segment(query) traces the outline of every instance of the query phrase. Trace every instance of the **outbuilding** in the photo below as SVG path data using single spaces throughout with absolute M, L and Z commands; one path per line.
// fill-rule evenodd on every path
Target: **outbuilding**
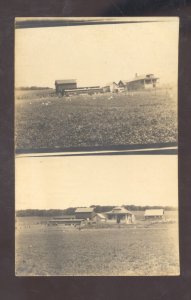
M 106 216 L 104 214 L 100 213 L 96 213 L 94 217 L 92 219 L 93 222 L 98 223 L 105 223 L 107 220 Z
M 148 209 L 146 210 L 145 211 L 144 216 L 145 220 L 163 220 L 164 218 L 164 209 Z
M 72 219 L 64 218 L 66 219 L 59 218 L 61 219 L 53 219 L 48 221 L 48 224 L 51 225 L 57 225 L 55 226 L 60 225 L 74 225 L 74 226 L 78 225 L 82 225 L 86 223 L 87 222 L 83 219 Z
M 114 92 L 112 93 L 117 92 L 118 92 L 118 87 L 117 83 L 113 82 L 110 82 L 106 84 L 103 88 L 103 92 Z

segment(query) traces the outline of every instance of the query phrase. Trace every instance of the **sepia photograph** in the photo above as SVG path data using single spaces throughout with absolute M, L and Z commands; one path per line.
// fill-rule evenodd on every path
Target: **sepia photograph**
M 16 18 L 15 33 L 15 139 L 16 153 L 45 152 L 58 152 L 86 150 L 121 150 L 154 148 L 166 150 L 170 153 L 177 153 L 177 103 L 179 19 L 175 17 L 167 18 L 147 18 L 47 18 Z
M 16 236 L 15 251 L 15 268 L 16 276 L 166 276 L 179 275 L 178 199 L 178 184 L 177 155 L 164 155 L 109 156 L 63 157 L 16 157 L 16 217 L 15 232 Z
M 179 252 L 178 157 L 178 61 L 179 17 L 132 17 L 110 18 L 16 18 L 15 23 L 15 276 L 176 276 L 180 275 Z

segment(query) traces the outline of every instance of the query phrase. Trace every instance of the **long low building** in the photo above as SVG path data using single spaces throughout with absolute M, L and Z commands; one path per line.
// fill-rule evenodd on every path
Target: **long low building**
M 67 225 L 80 225 L 85 224 L 85 220 L 83 219 L 71 219 L 65 218 L 67 219 L 55 219 L 57 220 L 53 219 L 48 221 L 48 224 L 53 225 L 62 225 L 60 224 Z
M 93 87 L 87 87 L 72 89 L 67 89 L 64 91 L 64 95 L 68 96 L 73 95 L 88 94 L 90 94 L 103 93 L 103 88 L 99 87 L 100 86 L 97 86 Z
M 147 209 L 148 210 L 145 210 L 144 217 L 146 220 L 150 220 L 154 219 L 152 220 L 160 219 L 160 220 L 164 219 L 164 209 Z

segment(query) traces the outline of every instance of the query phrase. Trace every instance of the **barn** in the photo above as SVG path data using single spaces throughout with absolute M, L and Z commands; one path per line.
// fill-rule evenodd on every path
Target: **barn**
M 55 83 L 56 94 L 59 95 L 64 95 L 65 90 L 67 90 L 76 89 L 77 87 L 77 83 L 75 79 L 70 79 L 66 80 L 56 80 Z
M 148 209 L 146 210 L 145 211 L 144 216 L 145 220 L 163 220 L 164 218 L 164 209 Z
M 95 215 L 94 208 L 90 207 L 85 207 L 81 208 L 77 208 L 75 211 L 75 215 L 76 219 L 82 219 L 91 220 Z
M 116 207 L 111 210 L 113 211 L 107 212 L 106 211 L 107 219 L 108 219 L 107 222 L 109 223 L 113 223 L 130 224 L 135 222 L 135 218 L 134 214 L 129 211 L 123 207 Z
M 130 80 L 120 80 L 118 84 L 120 88 L 121 87 L 122 87 L 129 91 L 135 90 L 152 89 L 156 87 L 158 79 L 160 78 L 154 76 L 156 75 L 153 74 L 139 75 L 135 74 L 135 77 Z

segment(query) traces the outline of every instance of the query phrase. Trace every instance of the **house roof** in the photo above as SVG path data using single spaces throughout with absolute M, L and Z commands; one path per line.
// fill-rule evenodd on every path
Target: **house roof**
M 149 210 L 145 210 L 144 216 L 162 216 L 164 213 L 164 209 L 147 209 Z
M 66 80 L 57 80 L 56 79 L 55 84 L 67 84 L 76 83 L 76 79 L 68 79 Z
M 107 214 L 131 214 L 132 216 L 132 213 L 128 210 L 123 207 L 116 207 L 112 209 L 113 210 L 105 213 Z
M 93 212 L 94 210 L 94 208 L 90 207 L 86 207 L 82 208 L 78 208 L 75 210 L 75 214 L 76 212 L 79 213 L 84 213 L 85 211 L 85 213 L 89 212 Z

